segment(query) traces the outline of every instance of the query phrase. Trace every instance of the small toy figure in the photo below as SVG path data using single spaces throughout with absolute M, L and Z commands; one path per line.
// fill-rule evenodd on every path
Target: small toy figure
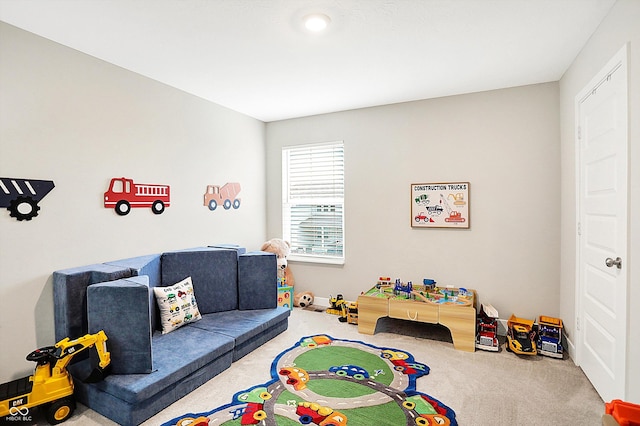
M 428 279 L 427 278 L 423 279 L 423 286 L 425 287 L 425 291 L 434 290 L 436 286 L 436 281 L 432 279 Z
M 382 287 L 390 287 L 391 285 L 391 278 L 389 277 L 379 277 L 378 281 L 376 285 L 376 288 L 379 289 Z

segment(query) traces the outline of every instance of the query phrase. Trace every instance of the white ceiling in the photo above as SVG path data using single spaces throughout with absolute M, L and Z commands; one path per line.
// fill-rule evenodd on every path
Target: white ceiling
M 85 0 L 0 0 L 0 20 L 109 62 L 266 122 L 337 111 L 559 80 L 613 5 L 615 0 Z M 331 17 L 331 24 L 323 35 L 312 34 L 302 29 L 301 18 L 316 11 Z

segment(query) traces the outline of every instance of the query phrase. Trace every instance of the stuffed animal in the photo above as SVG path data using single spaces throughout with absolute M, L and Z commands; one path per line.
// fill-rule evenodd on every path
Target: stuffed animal
M 295 293 L 294 296 L 294 306 L 296 307 L 300 307 L 304 308 L 312 305 L 314 301 L 314 295 L 312 292 L 308 291 L 303 291 L 305 292 Z
M 287 262 L 287 257 L 290 252 L 290 243 L 281 239 L 275 238 L 269 240 L 263 244 L 260 250 L 263 251 L 276 254 L 277 258 L 278 274 L 278 279 L 283 281 L 286 286 L 295 287 L 295 280 Z

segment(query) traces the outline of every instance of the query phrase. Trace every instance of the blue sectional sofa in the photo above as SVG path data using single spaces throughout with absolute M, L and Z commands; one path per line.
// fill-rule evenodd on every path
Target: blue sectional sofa
M 74 378 L 76 399 L 83 404 L 122 425 L 138 425 L 229 367 L 232 363 L 287 329 L 290 309 L 277 307 L 277 270 L 275 254 L 261 252 L 248 252 L 242 247 L 225 245 L 174 251 L 57 271 L 53 275 L 56 341 L 66 337 L 75 338 L 104 329 L 108 337 L 107 347 L 111 353 L 111 374 L 98 383 L 84 383 L 96 362 L 88 356 L 68 368 Z M 173 331 L 163 334 L 154 288 L 171 286 L 191 276 L 193 294 L 180 293 L 187 303 L 196 302 L 202 319 L 187 322 Z

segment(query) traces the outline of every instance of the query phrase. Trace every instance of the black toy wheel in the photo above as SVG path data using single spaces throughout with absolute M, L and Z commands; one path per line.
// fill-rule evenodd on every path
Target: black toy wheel
M 299 422 L 304 425 L 312 423 L 313 419 L 310 415 L 303 415 L 299 417 Z
M 123 200 L 117 202 L 115 207 L 115 211 L 118 215 L 123 216 L 127 215 L 130 211 L 131 209 L 130 205 L 127 201 Z
M 217 203 L 216 201 L 212 199 L 209 203 L 208 206 L 211 211 L 214 211 L 217 207 Z
M 233 202 L 233 207 L 234 209 L 238 209 L 239 208 L 241 203 L 239 199 L 235 199 Z
M 415 403 L 411 401 L 407 401 L 405 400 L 402 404 L 404 408 L 409 409 L 407 410 L 412 410 L 416 407 L 416 403 Z
M 48 422 L 52 425 L 58 424 L 68 419 L 73 413 L 76 407 L 75 402 L 72 398 L 65 398 L 53 402 L 47 406 L 45 416 Z
M 223 203 L 223 206 L 225 210 L 229 210 L 231 208 L 232 204 L 230 200 L 229 199 L 225 199 Z
M 10 216 L 15 218 L 19 221 L 27 220 L 28 221 L 37 216 L 40 209 L 41 208 L 37 205 L 37 201 L 29 197 L 20 196 L 15 199 L 11 201 L 7 209 L 10 213 Z
M 165 207 L 163 202 L 159 200 L 156 200 L 153 204 L 151 209 L 154 214 L 158 215 L 164 212 Z

